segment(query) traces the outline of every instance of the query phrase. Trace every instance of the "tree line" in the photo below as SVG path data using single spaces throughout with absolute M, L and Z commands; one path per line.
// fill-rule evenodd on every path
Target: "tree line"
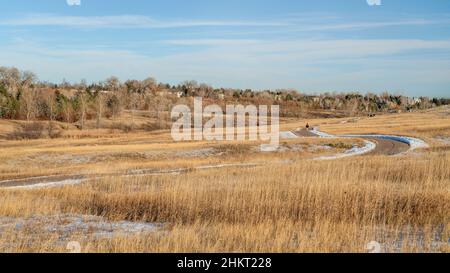
M 174 86 L 169 84 L 159 83 L 152 77 L 142 80 L 129 80 L 122 82 L 116 77 L 111 77 L 101 82 L 89 84 L 84 81 L 72 84 L 64 80 L 58 84 L 38 81 L 36 75 L 28 71 L 21 71 L 16 68 L 0 67 L 0 118 L 4 119 L 61 121 L 69 124 L 74 122 L 80 129 L 84 129 L 86 120 L 95 120 L 97 129 L 101 127 L 102 118 L 115 119 L 124 111 L 134 111 L 143 110 L 152 112 L 155 118 L 159 119 L 163 113 L 169 112 L 172 106 L 179 103 L 190 104 L 195 96 L 202 96 L 206 103 L 224 105 L 231 103 L 262 105 L 279 104 L 282 116 L 291 117 L 299 117 L 326 110 L 334 111 L 343 115 L 358 115 L 372 113 L 395 111 L 411 111 L 417 109 L 427 109 L 433 107 L 450 104 L 450 98 L 411 98 L 400 95 L 393 95 L 386 92 L 382 94 L 367 94 L 363 95 L 357 92 L 343 93 L 326 93 L 319 95 L 308 95 L 292 90 L 268 90 L 262 91 L 222 88 L 215 88 L 206 84 L 200 84 L 195 81 L 186 81 Z

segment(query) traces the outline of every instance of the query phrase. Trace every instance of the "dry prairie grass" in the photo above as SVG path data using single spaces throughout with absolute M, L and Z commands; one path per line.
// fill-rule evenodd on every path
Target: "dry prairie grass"
M 9 160 L 31 153 L 66 152 L 83 154 L 92 150 L 96 154 L 122 150 L 136 152 L 147 150 L 179 151 L 214 146 L 220 152 L 231 151 L 222 155 L 188 158 L 125 159 L 102 162 L 96 161 L 65 169 L 61 164 L 54 164 L 53 172 L 72 172 L 88 168 L 94 173 L 145 168 L 162 168 L 189 167 L 230 162 L 261 162 L 267 165 L 242 168 L 210 169 L 196 169 L 176 175 L 141 176 L 137 177 L 107 176 L 74 186 L 32 190 L 16 190 L 0 189 L 0 213 L 1 217 L 26 218 L 35 215 L 50 215 L 69 214 L 102 216 L 112 221 L 126 220 L 164 223 L 164 229 L 149 233 L 103 238 L 73 232 L 67 240 L 79 240 L 85 252 L 354 252 L 366 252 L 366 244 L 371 241 L 379 241 L 386 252 L 449 252 L 450 186 L 450 153 L 447 147 L 431 142 L 432 147 L 421 151 L 419 155 L 412 154 L 399 157 L 377 156 L 356 157 L 330 161 L 308 161 L 308 154 L 290 152 L 262 154 L 252 153 L 247 144 L 229 146 L 215 143 L 171 143 L 168 135 L 137 134 L 115 137 L 102 144 L 96 139 L 90 138 L 67 141 L 29 141 L 21 148 L 8 148 L 17 142 L 1 143 L 2 147 L 12 152 L 1 156 Z M 437 111 L 415 114 L 392 115 L 359 120 L 357 127 L 335 120 L 317 120 L 313 122 L 322 124 L 322 129 L 335 133 L 364 133 L 368 132 L 405 134 L 432 139 L 436 132 L 448 134 L 449 119 Z M 0 235 L 0 251 L 17 252 L 66 252 L 64 241 L 53 233 L 35 233 L 32 229 L 4 230 Z M 38 167 L 29 161 L 30 171 L 18 169 L 16 175 L 36 175 Z M 4 161 L 0 167 L 4 177 L 12 175 Z M 289 140 L 306 144 L 321 144 L 316 140 Z M 300 123 L 285 124 L 286 128 L 301 127 Z M 398 126 L 389 126 L 391 117 Z

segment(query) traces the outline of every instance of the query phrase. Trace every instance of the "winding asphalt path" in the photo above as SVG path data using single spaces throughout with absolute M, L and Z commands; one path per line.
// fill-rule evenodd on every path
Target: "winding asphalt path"
M 375 143 L 376 143 L 376 148 L 372 151 L 367 154 L 378 155 L 393 155 L 400 154 L 406 152 L 410 149 L 409 145 L 403 142 L 388 139 L 374 138 L 366 138 L 368 139 Z
M 340 154 L 328 157 L 324 157 L 324 159 L 336 159 L 345 156 L 370 155 L 397 155 L 419 147 L 427 147 L 426 143 L 418 139 L 404 137 L 384 135 L 345 135 L 335 136 L 314 130 L 299 130 L 294 132 L 286 132 L 295 137 L 314 137 L 337 138 L 345 137 L 350 138 L 362 138 L 367 140 L 365 144 L 375 143 L 376 147 L 366 151 L 361 152 L 352 152 L 345 154 Z M 0 181 L 0 188 L 13 189 L 35 189 L 68 185 L 74 185 L 90 179 L 109 176 L 106 174 L 92 177 L 82 176 L 84 175 L 51 176 L 35 177 Z M 136 170 L 131 173 L 125 174 L 109 174 L 109 175 L 130 176 L 153 175 L 174 174 L 178 174 L 190 171 L 192 169 L 178 169 L 174 170 L 161 171 L 149 170 Z M 222 165 L 200 166 L 193 169 L 198 170 L 211 169 L 218 168 L 239 167 L 244 168 L 257 166 L 257 164 L 220 164 Z M 320 160 L 322 158 L 315 158 Z
M 302 129 L 293 133 L 300 137 L 311 137 L 338 138 L 342 137 L 351 138 L 361 138 L 366 139 L 376 144 L 376 148 L 364 154 L 366 155 L 394 155 L 401 154 L 418 147 L 425 147 L 428 145 L 421 140 L 407 137 L 394 136 L 388 135 L 357 135 L 359 134 L 351 135 L 338 135 L 336 136 L 327 134 L 319 131 L 315 129 L 313 130 L 309 130 Z

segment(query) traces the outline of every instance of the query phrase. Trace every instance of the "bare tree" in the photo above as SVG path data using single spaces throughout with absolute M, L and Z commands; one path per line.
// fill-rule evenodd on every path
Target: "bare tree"
M 0 67 L 0 83 L 1 83 L 7 88 L 8 92 L 12 94 L 16 94 L 19 89 L 20 83 L 20 71 L 16 68 L 14 67 L 10 68 L 4 67 Z
M 65 98 L 62 104 L 64 116 L 67 124 L 66 129 L 68 129 L 71 122 L 72 105 L 69 99 Z
M 112 95 L 110 95 L 105 98 L 104 97 L 105 103 L 105 105 L 109 110 L 111 114 L 112 119 L 114 122 L 116 118 L 120 113 L 122 109 L 122 106 L 119 98 L 116 93 Z
M 185 87 L 188 94 L 189 95 L 195 95 L 195 91 L 198 87 L 198 82 L 194 80 L 190 80 L 192 81 L 186 81 L 182 82 L 182 85 Z
M 141 82 L 141 87 L 143 90 L 143 92 L 152 92 L 152 93 L 156 92 L 157 86 L 157 82 L 154 78 L 150 77 L 149 77 L 145 79 Z
M 137 110 L 139 102 L 139 94 L 135 93 L 131 93 L 130 96 L 130 101 L 131 119 L 131 128 L 132 130 L 134 126 L 134 122 L 135 110 Z
M 88 99 L 86 94 L 84 93 L 86 92 L 82 92 L 79 94 L 80 110 L 80 129 L 83 130 L 84 128 L 84 124 L 86 115 L 87 107 L 87 99 Z
M 35 74 L 33 72 L 27 71 L 25 71 L 20 74 L 21 81 L 22 86 L 28 86 L 28 87 L 33 85 L 37 78 Z
M 48 116 L 49 120 L 48 125 L 48 136 L 51 138 L 53 138 L 55 134 L 54 133 L 54 122 L 56 114 L 56 98 L 54 93 L 53 92 L 49 94 L 48 94 L 45 99 L 48 109 Z
M 119 79 L 117 77 L 113 76 L 112 76 L 107 79 L 106 79 L 104 84 L 108 91 L 115 91 L 119 90 L 121 84 Z
M 25 86 L 22 88 L 21 103 L 22 108 L 25 112 L 26 116 L 26 120 L 28 121 L 32 120 L 35 116 L 37 110 L 36 103 L 36 93 L 31 87 Z
M 96 127 L 98 130 L 101 126 L 101 121 L 104 105 L 105 101 L 104 96 L 100 93 L 98 93 L 95 99 L 96 118 Z

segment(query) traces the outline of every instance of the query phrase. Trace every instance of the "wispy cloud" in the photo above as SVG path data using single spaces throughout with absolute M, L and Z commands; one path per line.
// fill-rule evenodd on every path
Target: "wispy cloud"
M 414 20 L 402 20 L 396 21 L 374 22 L 362 22 L 344 23 L 340 23 L 317 25 L 310 25 L 298 30 L 309 31 L 332 30 L 347 30 L 356 29 L 379 28 L 385 27 L 404 26 L 417 26 L 443 23 L 445 22 L 440 21 L 420 19 Z
M 191 27 L 214 26 L 252 26 L 256 27 L 279 26 L 285 26 L 290 23 L 279 21 L 280 22 L 270 21 L 246 21 L 232 20 L 228 21 L 224 20 L 176 20 L 166 21 L 156 20 L 148 16 L 132 15 L 106 16 L 63 16 L 47 14 L 35 14 L 19 18 L 0 21 L 0 25 L 19 26 L 49 26 L 72 27 L 95 28 L 178 28 Z
M 220 26 L 227 27 L 281 27 L 286 28 L 291 31 L 305 31 L 344 30 L 374 28 L 379 28 L 395 26 L 414 26 L 447 23 L 449 21 L 428 20 L 424 19 L 402 20 L 378 22 L 362 22 L 342 23 L 337 17 L 330 21 L 329 17 L 325 17 L 322 24 L 318 18 L 297 18 L 289 17 L 284 19 L 251 20 L 168 20 L 157 20 L 148 16 L 134 15 L 100 16 L 66 16 L 50 14 L 33 14 L 18 18 L 1 20 L 0 25 L 13 26 L 51 26 L 66 27 L 89 28 L 179 28 Z
M 191 52 L 182 52 L 156 56 L 150 56 L 130 50 L 94 49 L 90 47 L 58 48 L 34 44 L 2 46 L 0 52 L 3 65 L 16 65 L 39 72 L 42 79 L 58 81 L 63 78 L 97 80 L 113 75 L 119 75 L 122 79 L 131 78 L 142 78 L 150 74 L 161 80 L 173 83 L 188 79 L 195 79 L 217 85 L 226 86 L 232 81 L 236 87 L 266 88 L 291 87 L 303 90 L 322 91 L 317 88 L 340 90 L 369 90 L 371 85 L 377 88 L 399 88 L 415 84 L 420 89 L 426 84 L 447 84 L 450 58 L 437 56 L 417 55 L 413 52 L 424 50 L 443 51 L 447 57 L 450 50 L 450 41 L 444 40 L 429 41 L 423 40 L 304 40 L 285 41 L 196 39 L 163 41 L 163 43 L 182 46 L 189 45 L 206 45 L 204 49 Z
M 308 59 L 325 59 L 345 57 L 349 58 L 402 53 L 417 50 L 446 50 L 450 51 L 450 41 L 446 40 L 395 39 L 335 39 L 313 40 L 309 39 L 291 40 L 226 39 L 187 39 L 179 40 L 169 40 L 163 41 L 163 43 L 182 46 L 206 46 L 212 49 L 227 52 L 234 50 L 241 53 L 245 52 L 253 55 L 264 54 L 276 54 L 280 56 L 303 58 L 308 57 Z
M 412 17 L 390 17 L 380 21 L 370 16 L 349 18 L 320 14 L 309 16 L 302 14 L 293 14 L 280 17 L 218 20 L 156 18 L 139 15 L 93 16 L 70 16 L 51 14 L 30 14 L 26 16 L 0 19 L 0 30 L 18 31 L 10 36 L 23 36 L 22 40 L 4 39 L 0 46 L 0 59 L 3 65 L 17 66 L 35 71 L 45 80 L 60 81 L 63 77 L 72 80 L 99 80 L 110 75 L 116 75 L 122 78 L 144 78 L 150 74 L 162 81 L 173 83 L 188 79 L 194 79 L 221 86 L 263 89 L 268 88 L 296 88 L 309 91 L 341 90 L 381 91 L 387 89 L 393 90 L 409 89 L 419 94 L 430 88 L 441 92 L 450 85 L 450 41 L 448 35 L 429 35 L 423 31 L 448 28 L 448 16 L 420 18 Z M 114 35 L 99 35 L 105 28 L 129 34 L 125 40 Z M 75 33 L 71 35 L 54 36 L 41 35 L 40 26 L 47 27 L 57 34 Z M 146 32 L 150 35 L 123 31 L 123 29 L 163 29 Z M 399 38 L 393 38 L 393 31 L 384 36 L 384 30 L 393 30 L 402 34 Z M 80 33 L 75 32 L 79 29 L 99 30 Z

